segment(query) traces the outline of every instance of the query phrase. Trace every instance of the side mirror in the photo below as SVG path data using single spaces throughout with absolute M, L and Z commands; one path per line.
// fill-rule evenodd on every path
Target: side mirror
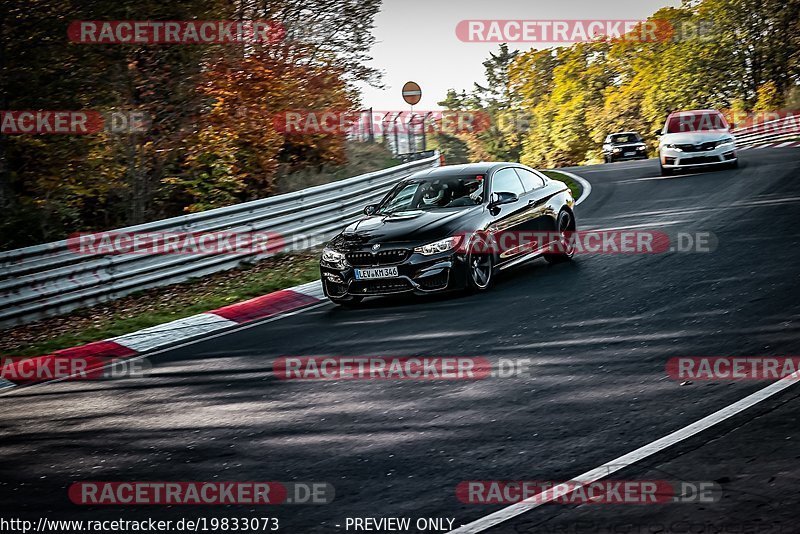
M 498 206 L 517 202 L 519 197 L 515 194 L 510 192 L 498 192 L 492 194 L 492 199 L 489 205 L 489 208 L 494 208 Z
M 653 132 L 656 137 L 658 137 L 662 135 L 662 129 L 660 128 Z
M 374 204 L 371 204 L 364 207 L 364 214 L 368 216 L 370 216 L 376 213 L 377 211 L 378 206 Z

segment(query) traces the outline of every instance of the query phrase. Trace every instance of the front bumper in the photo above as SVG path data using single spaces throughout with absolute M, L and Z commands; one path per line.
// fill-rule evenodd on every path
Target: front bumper
M 637 160 L 648 159 L 647 150 L 643 151 L 634 151 L 637 153 L 630 155 L 623 155 L 627 152 L 624 151 L 619 153 L 610 153 L 609 156 L 610 161 L 615 162 L 620 161 Z
M 735 145 L 723 145 L 707 151 L 688 152 L 681 150 L 669 148 L 662 148 L 660 151 L 660 159 L 662 167 L 667 168 L 687 168 L 730 163 L 737 160 L 736 149 Z
M 430 256 L 414 253 L 402 262 L 376 265 L 348 266 L 343 269 L 334 268 L 324 262 L 319 263 L 323 289 L 326 296 L 334 298 L 341 298 L 349 296 L 379 296 L 403 293 L 426 294 L 464 288 L 466 281 L 466 261 L 463 254 L 452 251 Z M 355 268 L 398 267 L 398 277 L 361 280 L 355 279 Z

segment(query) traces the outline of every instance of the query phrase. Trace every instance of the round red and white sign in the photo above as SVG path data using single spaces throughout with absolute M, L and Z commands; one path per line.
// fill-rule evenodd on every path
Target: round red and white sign
M 404 101 L 410 105 L 414 105 L 418 103 L 421 99 L 421 94 L 422 94 L 420 86 L 416 83 L 410 81 L 405 83 L 402 89 L 402 94 Z

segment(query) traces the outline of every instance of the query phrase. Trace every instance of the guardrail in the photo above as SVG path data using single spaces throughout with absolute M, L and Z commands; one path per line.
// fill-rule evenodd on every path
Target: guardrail
M 394 157 L 404 163 L 428 158 L 435 154 L 436 152 L 434 149 L 429 151 L 416 152 L 408 153 L 398 154 Z
M 754 146 L 759 144 L 790 140 L 800 137 L 800 117 L 794 116 L 788 116 L 783 118 L 758 124 L 751 126 L 732 130 L 733 135 L 736 137 L 737 146 L 742 147 Z
M 70 249 L 68 239 L 0 253 L 0 327 L 8 327 L 120 297 L 141 290 L 179 282 L 235 267 L 247 261 L 256 261 L 273 253 L 222 254 L 218 251 L 206 254 L 180 255 L 154 254 L 81 254 Z M 156 232 L 174 233 L 223 232 L 237 233 L 270 232 L 279 235 L 285 243 L 281 250 L 305 250 L 318 245 L 339 232 L 346 224 L 358 218 L 366 204 L 379 200 L 396 181 L 422 169 L 438 166 L 440 160 L 437 152 L 431 157 L 343 180 L 290 193 L 202 212 L 119 229 L 113 232 L 126 234 Z

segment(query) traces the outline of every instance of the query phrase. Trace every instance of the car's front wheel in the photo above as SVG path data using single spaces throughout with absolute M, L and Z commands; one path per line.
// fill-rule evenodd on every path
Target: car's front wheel
M 492 248 L 484 236 L 476 235 L 472 240 L 469 246 L 467 258 L 467 281 L 466 285 L 468 292 L 478 292 L 488 290 L 493 280 L 494 270 L 494 261 Z

